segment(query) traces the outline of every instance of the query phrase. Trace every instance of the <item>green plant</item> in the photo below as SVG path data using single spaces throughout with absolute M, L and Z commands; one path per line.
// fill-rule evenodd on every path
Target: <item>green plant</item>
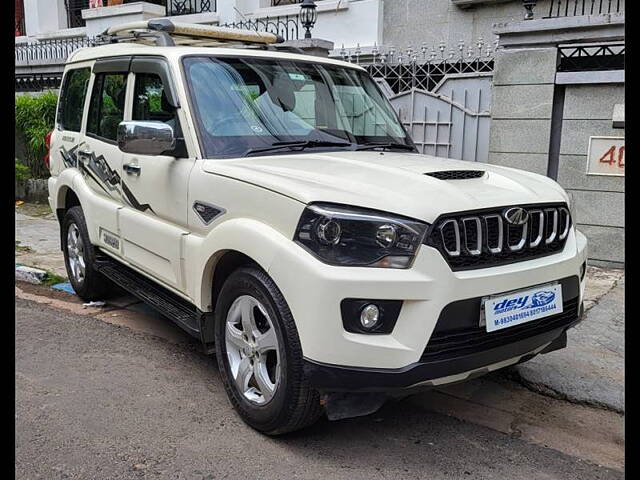
M 16 98 L 15 105 L 15 115 L 16 127 L 23 136 L 26 146 L 26 158 L 21 160 L 28 166 L 32 177 L 39 178 L 46 178 L 49 172 L 44 163 L 43 158 L 46 152 L 45 135 L 54 128 L 56 107 L 58 96 L 51 91 L 38 96 L 21 96 Z
M 15 160 L 15 178 L 19 181 L 23 181 L 31 177 L 29 167 L 21 162 L 17 157 Z
M 21 242 L 16 240 L 15 243 L 15 251 L 17 252 L 24 253 L 28 253 L 32 252 L 32 249 L 31 248 L 27 246 L 21 245 Z
M 59 275 L 55 273 L 48 271 L 47 270 L 47 275 L 43 282 L 43 284 L 48 286 L 52 286 L 57 284 L 66 282 L 66 278 Z
M 149 111 L 155 113 L 162 112 L 161 94 L 158 92 L 150 92 L 148 95 L 148 103 Z

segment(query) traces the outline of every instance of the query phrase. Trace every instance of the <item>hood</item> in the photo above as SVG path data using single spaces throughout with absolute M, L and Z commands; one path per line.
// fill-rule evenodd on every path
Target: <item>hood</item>
M 558 184 L 546 177 L 537 174 L 500 166 L 439 158 L 421 154 L 367 151 L 343 151 L 341 152 L 275 155 L 227 160 L 204 160 L 203 167 L 204 171 L 251 183 L 306 203 L 321 201 L 364 207 L 403 215 L 430 222 L 443 213 L 511 205 L 567 201 L 567 196 Z M 481 170 L 487 172 L 482 177 L 462 180 L 442 180 L 426 174 L 451 170 Z

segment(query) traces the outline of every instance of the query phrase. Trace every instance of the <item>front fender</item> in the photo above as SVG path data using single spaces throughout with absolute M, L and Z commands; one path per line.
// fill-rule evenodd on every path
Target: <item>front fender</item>
M 203 237 L 192 235 L 185 236 L 185 264 L 187 278 L 195 279 L 192 290 L 188 293 L 197 307 L 204 311 L 212 311 L 212 296 L 213 274 L 218 261 L 227 251 L 237 251 L 251 258 L 262 268 L 268 272 L 277 253 L 282 249 L 296 248 L 292 240 L 268 225 L 257 220 L 245 218 L 234 218 L 223 222 L 210 231 L 208 235 Z

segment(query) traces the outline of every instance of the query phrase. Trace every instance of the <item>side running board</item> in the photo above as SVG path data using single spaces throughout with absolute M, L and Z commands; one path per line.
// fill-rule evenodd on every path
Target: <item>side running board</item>
M 192 304 L 123 264 L 103 254 L 98 254 L 94 265 L 99 272 L 125 290 L 146 303 L 160 313 L 170 319 L 189 334 L 203 341 L 206 353 L 211 353 L 212 348 L 201 333 L 207 313 L 203 312 Z

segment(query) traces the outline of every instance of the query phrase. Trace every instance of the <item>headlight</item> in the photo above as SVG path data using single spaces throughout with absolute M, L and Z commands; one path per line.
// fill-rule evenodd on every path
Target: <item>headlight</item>
M 310 251 L 323 262 L 334 265 L 349 266 L 363 266 L 393 268 L 408 268 L 411 264 L 416 252 L 424 237 L 428 224 L 412 219 L 363 208 L 326 204 L 311 204 L 304 210 L 296 231 L 295 240 Z

